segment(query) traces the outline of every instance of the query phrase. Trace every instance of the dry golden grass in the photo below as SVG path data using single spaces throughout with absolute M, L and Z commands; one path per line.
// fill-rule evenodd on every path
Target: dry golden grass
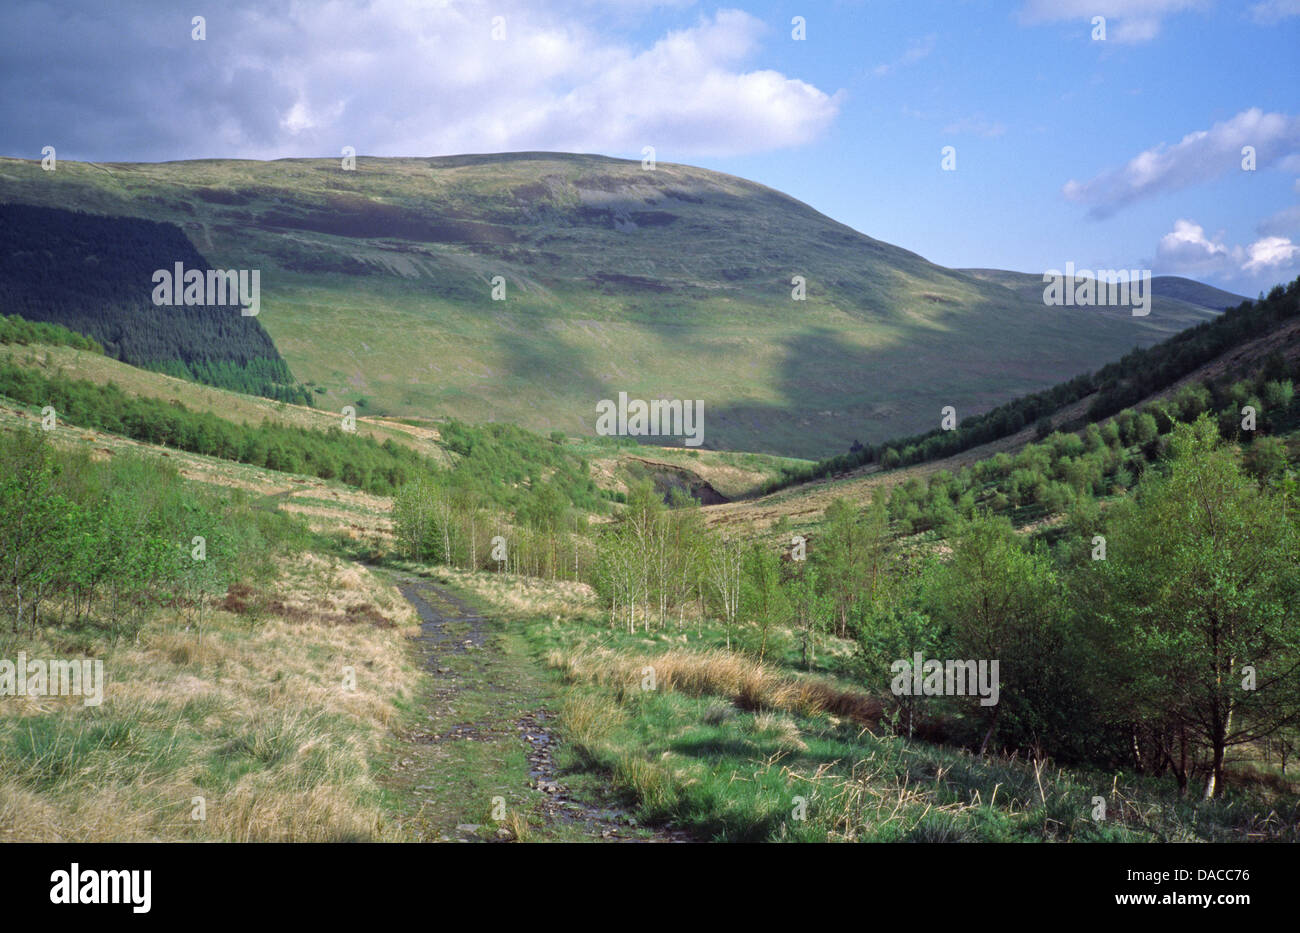
M 488 602 L 503 615 L 519 617 L 542 615 L 565 617 L 600 611 L 595 591 L 586 583 L 558 580 L 548 580 L 508 573 L 474 573 L 439 566 L 437 570 L 438 576 L 447 579 L 459 589 L 466 591 Z
M 770 711 L 766 711 L 755 715 L 753 730 L 758 734 L 775 738 L 782 751 L 805 751 L 809 748 L 800 736 L 800 731 L 797 724 L 787 716 Z
M 342 506 L 334 508 L 316 503 L 302 503 L 291 498 L 281 506 L 284 512 L 302 517 L 310 529 L 319 533 L 343 534 L 354 540 L 369 541 L 390 550 L 395 542 L 391 518 L 387 512 L 374 511 L 361 514 Z
M 931 841 L 957 841 L 961 831 L 955 818 L 977 808 L 977 804 L 952 801 L 941 803 L 936 799 L 936 789 L 942 778 L 942 771 L 934 784 L 924 785 L 888 772 L 886 763 L 864 760 L 855 764 L 849 777 L 820 770 L 811 774 L 785 767 L 781 769 L 794 793 L 816 801 L 815 820 L 825 831 L 827 841 L 851 842 L 881 837 L 888 829 L 903 837 L 916 830 L 929 818 L 940 826 Z
M 417 618 L 395 589 L 364 567 L 307 553 L 284 568 L 275 589 L 282 611 L 255 617 L 218 610 L 199 629 L 172 611 L 151 618 L 136 639 L 98 645 L 86 654 L 103 659 L 107 681 L 102 707 L 87 708 L 75 697 L 0 699 L 0 840 L 53 841 L 219 840 L 234 841 L 315 841 L 398 838 L 381 809 L 372 760 L 382 751 L 402 700 L 413 695 L 421 675 L 407 647 Z M 64 657 L 54 635 L 5 643 L 0 656 Z M 370 608 L 352 624 L 342 624 L 324 607 L 362 604 Z M 205 819 L 192 819 L 195 797 L 204 797 Z M 25 757 L 7 753 L 16 746 L 30 749 Z M 355 674 L 355 689 L 347 689 L 348 668 Z
M 529 842 L 532 835 L 532 829 L 526 814 L 517 809 L 509 811 L 502 823 L 502 827 L 508 831 L 510 841 L 519 842 Z
M 591 753 L 595 751 L 603 740 L 618 729 L 626 721 L 626 713 L 622 708 L 605 696 L 571 691 L 565 698 L 561 710 L 561 720 L 565 723 L 566 739 L 581 752 Z
M 753 710 L 783 710 L 804 715 L 827 713 L 867 725 L 878 724 L 884 707 L 875 697 L 815 678 L 782 674 L 748 657 L 724 650 L 694 651 L 673 648 L 660 654 L 633 656 L 598 648 L 570 652 L 554 651 L 548 657 L 549 665 L 562 671 L 568 680 L 613 687 L 622 694 L 640 691 L 646 668 L 653 668 L 656 690 L 676 690 L 696 696 L 724 695 L 743 708 Z

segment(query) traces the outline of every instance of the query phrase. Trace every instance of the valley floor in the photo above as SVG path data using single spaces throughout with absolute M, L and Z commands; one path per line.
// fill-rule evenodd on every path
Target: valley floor
M 221 487 L 249 514 L 285 513 L 303 521 L 304 549 L 278 552 L 271 579 L 224 588 L 209 610 L 177 599 L 128 624 L 76 621 L 0 629 L 0 657 L 103 659 L 109 683 L 102 706 L 85 706 L 78 697 L 0 698 L 0 840 L 446 841 L 1294 841 L 1300 824 L 1300 798 L 1294 778 L 1251 749 L 1230 774 L 1231 794 L 1209 802 L 1179 797 L 1169 782 L 970 752 L 938 741 L 943 731 L 919 716 L 915 739 L 897 722 L 881 721 L 882 703 L 862 687 L 851 641 L 817 635 L 815 660 L 805 664 L 796 633 L 680 616 L 611 626 L 609 611 L 587 584 L 408 563 L 395 557 L 391 500 L 328 481 L 216 459 L 63 424 L 49 439 L 57 450 L 83 450 L 95 464 L 166 462 L 189 489 Z M 811 527 L 836 496 L 865 502 L 874 486 L 905 481 L 912 472 L 954 469 L 994 451 L 987 444 L 950 459 L 883 474 L 870 472 L 704 509 L 710 523 L 771 532 Z M 648 466 L 691 467 L 712 484 L 754 485 L 771 463 L 719 456 L 697 465 L 688 454 L 663 454 Z M 40 421 L 38 409 L 4 400 L 0 425 L 7 438 Z M 993 445 L 1008 450 L 1027 439 L 1027 431 Z
M 557 760 L 561 744 L 557 729 L 558 687 L 531 655 L 519 634 L 493 614 L 480 612 L 446 586 L 410 571 L 392 577 L 421 620 L 415 648 L 428 682 L 427 693 L 396 733 L 397 746 L 390 773 L 382 781 L 390 792 L 402 836 L 418 841 L 679 841 L 685 834 L 641 827 L 633 815 L 610 799 L 599 779 L 563 772 Z
M 772 633 L 767 662 L 725 647 L 725 632 L 711 622 L 669 620 L 646 631 L 611 627 L 589 588 L 581 584 L 438 568 L 406 589 L 429 607 L 437 678 L 429 719 L 393 780 L 406 786 L 437 773 L 412 815 L 418 838 L 620 839 L 728 841 L 1234 841 L 1292 838 L 1296 823 L 1297 795 L 1256 784 L 1240 786 L 1225 800 L 1180 799 L 1167 782 L 972 752 L 919 738 L 936 725 L 917 718 L 917 738 L 909 740 L 880 720 L 881 703 L 840 673 L 852 650 L 831 638 L 818 646 L 821 663 L 804 672 L 790 631 Z M 492 820 L 492 797 L 505 804 L 505 820 Z M 1097 819 L 1097 797 L 1106 801 L 1105 817 Z
M 1179 798 L 1159 782 L 991 756 L 897 736 L 878 721 L 880 704 L 836 670 L 850 649 L 830 639 L 819 646 L 819 669 L 803 672 L 789 632 L 774 632 L 765 664 L 723 646 L 724 633 L 708 622 L 670 620 L 650 631 L 610 628 L 589 588 L 580 584 L 385 562 L 372 565 L 311 553 L 288 565 L 267 591 L 235 590 L 200 624 L 183 612 L 161 612 L 129 637 L 90 628 L 4 634 L 0 657 L 102 656 L 109 676 L 103 706 L 85 708 L 78 697 L 5 698 L 0 715 L 0 840 L 461 841 L 1212 841 L 1283 838 L 1294 832 L 1296 798 L 1255 786 L 1213 803 Z M 1098 796 L 1107 802 L 1107 819 L 1093 818 Z

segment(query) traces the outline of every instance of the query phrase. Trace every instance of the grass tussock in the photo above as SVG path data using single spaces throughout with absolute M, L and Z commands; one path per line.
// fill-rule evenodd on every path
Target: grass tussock
M 480 600 L 493 606 L 495 610 L 510 617 L 520 618 L 540 616 L 565 617 L 581 615 L 592 611 L 596 601 L 594 590 L 586 583 L 562 580 L 550 580 L 511 573 L 474 573 L 439 565 L 437 569 L 438 577 Z
M 718 695 L 727 697 L 745 710 L 784 710 L 806 716 L 829 714 L 866 726 L 875 726 L 884 712 L 881 702 L 871 695 L 811 677 L 782 673 L 744 655 L 719 649 L 700 651 L 673 648 L 655 655 L 627 655 L 600 648 L 572 651 L 552 651 L 548 657 L 549 665 L 560 670 L 569 681 L 592 683 L 626 692 L 642 691 L 652 675 L 655 690 L 681 691 L 693 696 Z
M 275 585 L 275 606 L 259 592 L 235 593 L 241 611 L 214 610 L 200 628 L 170 609 L 153 613 L 133 640 L 113 639 L 90 626 L 76 633 L 50 629 L 33 636 L 0 635 L 0 657 L 89 657 L 103 659 L 106 682 L 102 706 L 85 706 L 79 697 L 11 697 L 0 700 L 0 841 L 332 841 L 393 839 L 401 836 L 385 814 L 373 763 L 381 758 L 391 725 L 415 693 L 420 675 L 407 649 L 406 634 L 416 619 L 408 604 L 381 578 L 337 559 L 306 554 L 284 567 Z M 315 606 L 331 600 L 345 618 L 351 605 L 370 607 L 351 625 L 323 613 L 283 611 L 286 606 Z M 381 614 L 386 624 L 376 624 L 370 613 Z
M 590 757 L 609 736 L 625 724 L 626 716 L 623 710 L 606 695 L 595 692 L 582 692 L 572 691 L 563 702 L 560 713 L 566 729 L 566 738 L 579 753 Z
M 1300 800 L 1287 793 L 1209 801 L 1180 796 L 1162 779 L 1102 773 L 1013 756 L 987 755 L 872 728 L 881 710 L 872 697 L 824 677 L 806 675 L 715 647 L 684 648 L 667 638 L 612 637 L 600 626 L 564 634 L 555 623 L 539 618 L 531 629 L 549 664 L 570 685 L 559 715 L 571 768 L 605 775 L 646 823 L 665 823 L 707 841 L 930 842 L 1294 841 L 1300 837 Z

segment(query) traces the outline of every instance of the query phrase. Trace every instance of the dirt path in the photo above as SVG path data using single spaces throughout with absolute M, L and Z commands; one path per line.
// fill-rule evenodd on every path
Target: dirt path
M 512 783 L 521 808 L 532 816 L 527 837 L 541 840 L 646 841 L 690 841 L 682 832 L 639 826 L 633 815 L 618 807 L 596 805 L 573 795 L 555 761 L 554 715 L 543 698 L 520 692 L 519 672 L 506 666 L 490 620 L 454 593 L 429 581 L 404 574 L 392 579 L 417 612 L 422 628 L 415 645 L 423 666 L 434 678 L 427 724 L 402 736 L 413 748 L 397 767 L 410 773 L 406 783 L 423 804 L 408 822 L 417 838 L 433 841 L 509 840 L 518 829 L 509 822 L 469 822 L 451 818 L 446 810 L 482 812 L 483 808 L 464 807 L 464 801 L 489 792 L 476 789 Z M 500 768 L 497 774 L 482 773 L 519 750 L 523 751 L 527 769 Z M 473 771 L 462 775 L 469 787 L 453 788 L 459 792 L 439 795 L 450 773 Z M 497 755 L 480 753 L 491 745 L 501 750 Z

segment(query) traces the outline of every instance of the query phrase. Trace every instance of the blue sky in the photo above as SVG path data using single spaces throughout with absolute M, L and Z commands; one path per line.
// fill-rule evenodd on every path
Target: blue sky
M 226 157 L 337 156 L 345 144 L 365 155 L 429 155 L 528 149 L 583 151 L 638 158 L 648 144 L 660 160 L 702 165 L 766 183 L 871 236 L 903 246 L 944 265 L 1000 267 L 1035 272 L 1065 266 L 1143 269 L 1195 277 L 1248 295 L 1300 274 L 1300 0 L 989 0 L 711 3 L 643 0 L 435 0 L 337 0 L 327 3 L 232 0 L 223 4 L 26 2 L 9 0 L 0 16 L 0 153 L 31 159 L 53 144 L 62 158 L 109 161 Z M 1241 170 L 1243 145 L 1256 147 L 1256 171 Z M 941 148 L 956 148 L 956 171 L 941 170 Z M 191 16 L 205 15 L 205 39 L 194 41 Z M 791 38 L 794 16 L 805 20 L 806 40 Z M 1106 39 L 1093 39 L 1095 16 L 1105 16 Z

